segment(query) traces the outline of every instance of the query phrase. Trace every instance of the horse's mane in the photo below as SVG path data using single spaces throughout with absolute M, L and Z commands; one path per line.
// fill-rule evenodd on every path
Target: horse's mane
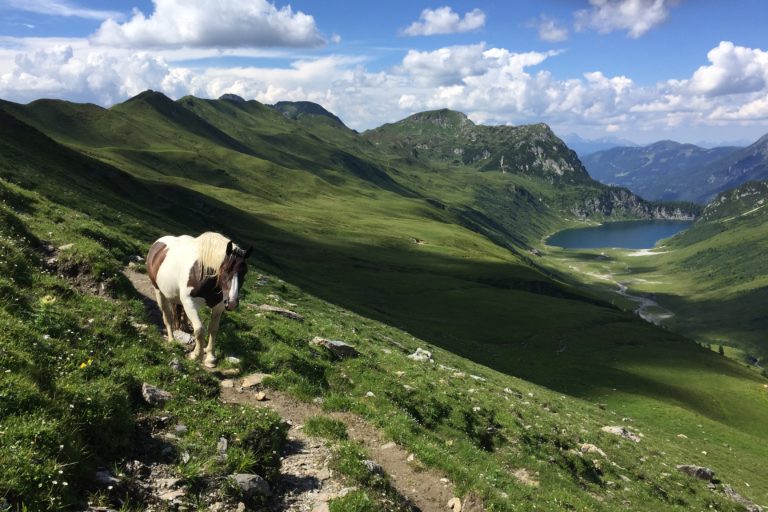
M 211 232 L 205 232 L 196 238 L 198 249 L 198 260 L 203 270 L 203 276 L 217 276 L 220 270 L 220 268 L 226 257 L 226 248 L 230 240 L 219 233 Z

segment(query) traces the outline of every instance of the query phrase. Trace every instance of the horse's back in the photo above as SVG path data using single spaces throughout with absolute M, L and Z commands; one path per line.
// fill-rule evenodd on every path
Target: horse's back
M 174 299 L 178 298 L 183 284 L 186 280 L 190 269 L 197 257 L 197 251 L 194 238 L 187 235 L 179 236 L 165 236 L 160 238 L 150 247 L 147 257 L 147 271 L 152 284 L 167 298 Z

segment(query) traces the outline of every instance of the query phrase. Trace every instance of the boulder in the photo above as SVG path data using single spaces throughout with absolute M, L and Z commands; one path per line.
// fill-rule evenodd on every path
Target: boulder
M 714 477 L 714 471 L 710 468 L 693 465 L 677 465 L 676 468 L 680 471 L 684 473 L 699 479 L 706 481 L 712 481 Z
M 428 351 L 421 348 L 417 348 L 415 352 L 407 356 L 410 359 L 420 362 L 434 362 L 432 358 L 432 354 Z
M 147 404 L 152 405 L 161 405 L 172 398 L 172 394 L 155 386 L 143 382 L 142 387 L 142 396 Z
M 317 336 L 310 341 L 311 344 L 325 347 L 338 358 L 341 359 L 360 356 L 359 352 L 352 346 L 342 341 L 327 339 Z
M 625 427 L 621 426 L 605 426 L 600 429 L 604 432 L 610 433 L 621 437 L 626 439 L 637 443 L 641 441 L 641 438 L 637 435 L 633 433 Z
M 607 458 L 605 452 L 598 447 L 589 443 L 585 443 L 580 446 L 581 453 L 586 454 L 590 454 L 595 453 L 600 455 L 605 458 Z
M 233 474 L 228 478 L 240 489 L 241 489 L 244 495 L 249 498 L 256 496 L 271 496 L 272 494 L 270 487 L 267 481 L 257 474 Z

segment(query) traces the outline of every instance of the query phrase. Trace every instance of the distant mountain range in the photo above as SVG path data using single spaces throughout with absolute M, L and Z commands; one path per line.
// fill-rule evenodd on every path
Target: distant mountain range
M 662 141 L 640 147 L 617 147 L 585 156 L 581 159 L 591 177 L 604 183 L 626 187 L 643 197 L 652 200 L 679 200 L 706 203 L 720 192 L 740 185 L 748 181 L 768 179 L 768 134 L 745 148 L 729 146 L 708 149 L 691 144 L 683 144 L 672 141 Z
M 635 147 L 639 145 L 629 140 L 615 137 L 603 137 L 596 139 L 587 139 L 583 138 L 577 134 L 573 133 L 562 136 L 563 141 L 583 159 L 586 156 L 593 153 L 610 149 L 616 147 Z

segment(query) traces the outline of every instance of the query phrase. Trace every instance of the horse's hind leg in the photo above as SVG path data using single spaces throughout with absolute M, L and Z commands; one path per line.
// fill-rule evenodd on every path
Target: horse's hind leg
M 162 313 L 163 321 L 166 331 L 166 337 L 169 342 L 174 340 L 173 335 L 172 320 L 173 322 L 173 310 L 170 301 L 164 297 L 160 290 L 156 289 L 155 292 L 158 305 Z
M 224 303 L 222 302 L 212 308 L 208 329 L 208 344 L 205 350 L 205 354 L 206 354 L 204 362 L 205 366 L 211 368 L 215 367 L 217 360 L 214 354 L 214 348 L 215 340 L 218 330 L 221 317 L 224 310 Z
M 192 352 L 187 356 L 191 359 L 200 359 L 203 355 L 203 346 L 204 330 L 198 311 L 197 306 L 191 298 L 182 299 L 182 304 L 187 317 L 192 325 L 195 342 L 195 346 Z

